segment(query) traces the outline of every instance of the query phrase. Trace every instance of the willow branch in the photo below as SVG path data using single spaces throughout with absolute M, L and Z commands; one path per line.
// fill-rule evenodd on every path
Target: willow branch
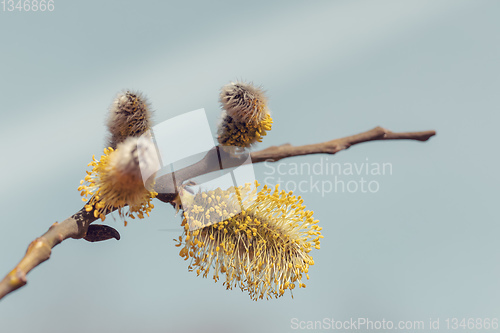
M 253 163 L 257 163 L 265 161 L 277 161 L 284 158 L 296 156 L 325 153 L 332 155 L 347 149 L 353 145 L 371 141 L 388 140 L 407 140 L 426 141 L 431 137 L 435 135 L 436 131 L 409 132 L 395 133 L 381 127 L 376 127 L 374 129 L 358 134 L 321 143 L 300 146 L 284 145 L 270 147 L 260 151 L 255 152 L 251 154 Z
M 90 224 L 96 220 L 92 211 L 87 213 L 83 207 L 80 211 L 60 223 L 56 222 L 50 227 L 46 233 L 32 241 L 28 247 L 26 253 L 22 259 L 12 271 L 6 275 L 0 283 L 0 299 L 12 292 L 23 286 L 27 283 L 26 275 L 34 268 L 43 262 L 49 259 L 51 254 L 51 249 L 66 239 L 71 238 L 78 239 L 84 237 Z
M 21 287 L 27 283 L 26 275 L 34 268 L 50 258 L 52 248 L 68 238 L 79 239 L 85 237 L 90 224 L 96 220 L 92 211 L 88 212 L 84 208 L 62 222 L 53 224 L 46 233 L 32 241 L 22 259 L 12 271 L 6 275 L 0 283 L 0 299 Z M 437 133 L 433 131 L 394 133 L 379 126 L 371 130 L 358 134 L 321 143 L 299 146 L 287 144 L 279 146 L 273 146 L 250 154 L 252 163 L 259 163 L 265 161 L 277 161 L 290 157 L 314 154 L 335 154 L 352 146 L 364 142 L 384 140 L 407 140 L 426 141 Z M 176 186 L 189 179 L 215 171 L 220 170 L 220 159 L 224 156 L 225 168 L 231 168 L 245 163 L 246 157 L 236 157 L 227 153 L 223 149 L 216 147 L 207 153 L 201 161 L 175 172 L 175 175 L 171 174 L 160 177 L 157 181 L 156 189 L 160 193 L 157 198 L 163 202 L 172 203 L 176 196 L 177 192 Z M 172 182 L 173 176 L 175 176 L 175 182 Z
M 366 142 L 385 140 L 405 140 L 426 141 L 437 133 L 433 130 L 417 132 L 392 132 L 381 127 L 377 127 L 371 130 L 354 135 L 341 138 L 321 143 L 298 146 L 287 144 L 271 147 L 251 153 L 251 162 L 255 164 L 266 161 L 271 162 L 275 162 L 285 158 L 297 156 L 316 154 L 328 154 L 333 155 L 354 145 Z M 176 186 L 190 179 L 212 172 L 221 170 L 220 161 L 223 160 L 225 169 L 235 167 L 245 163 L 246 156 L 237 157 L 223 151 L 222 148 L 216 147 L 207 153 L 203 159 L 194 164 L 169 174 L 163 176 L 158 179 L 156 185 L 156 191 L 160 194 L 156 197 L 163 202 L 172 202 L 176 195 Z M 175 178 L 175 182 L 171 181 Z

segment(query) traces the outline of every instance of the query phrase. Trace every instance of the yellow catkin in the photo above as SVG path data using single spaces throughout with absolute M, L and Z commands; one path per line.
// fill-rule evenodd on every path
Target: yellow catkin
M 94 216 L 104 221 L 106 214 L 116 209 L 118 210 L 120 216 L 124 218 L 129 217 L 133 219 L 136 217 L 143 219 L 145 214 L 149 216 L 149 213 L 154 207 L 151 201 L 157 194 L 156 192 L 147 190 L 144 186 L 140 173 L 135 170 L 132 172 L 120 166 L 117 153 L 112 147 L 104 149 L 104 155 L 101 156 L 100 160 L 96 160 L 94 155 L 92 162 L 88 164 L 92 169 L 78 187 L 83 201 L 88 201 L 84 208 L 88 212 L 93 211 Z M 128 206 L 128 211 L 124 210 L 124 206 Z
M 321 232 L 310 211 L 306 211 L 301 198 L 279 190 L 278 186 L 273 190 L 265 186 L 257 192 L 257 182 L 253 188 L 249 183 L 245 187 L 231 188 L 224 191 L 220 189 L 196 194 L 192 206 L 183 213 L 184 232 L 177 241 L 177 246 L 183 246 L 179 254 L 186 260 L 191 259 L 188 269 L 206 278 L 212 269 L 212 277 L 217 283 L 221 274 L 225 276 L 224 284 L 228 290 L 237 287 L 247 292 L 253 300 L 275 298 L 282 296 L 286 289 L 292 290 L 296 285 L 303 288 L 302 275 L 308 273 L 309 266 L 314 264 L 313 258 L 309 253 L 312 248 L 319 248 Z M 221 200 L 210 201 L 219 196 Z M 221 217 L 217 212 L 223 212 Z

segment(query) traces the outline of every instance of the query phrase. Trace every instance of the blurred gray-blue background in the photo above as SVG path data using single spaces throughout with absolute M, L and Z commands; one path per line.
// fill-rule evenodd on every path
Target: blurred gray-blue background
M 288 170 L 293 163 L 391 163 L 393 174 L 364 177 L 379 184 L 377 193 L 333 191 L 324 195 L 313 190 L 300 193 L 323 227 L 324 240 L 320 251 L 315 251 L 307 287 L 277 300 L 253 302 L 241 290 L 226 291 L 222 284 L 189 273 L 172 240 L 180 234 L 180 218 L 171 206 L 157 202 L 150 219 L 132 221 L 126 228 L 118 217 L 105 220 L 120 231 L 122 240 L 97 243 L 69 240 L 54 248 L 51 259 L 28 274 L 28 285 L 0 301 L 0 332 L 18 333 L 27 332 L 291 332 L 293 317 L 300 321 L 359 318 L 395 321 L 441 319 L 441 332 L 446 318 L 500 318 L 500 255 L 498 205 L 499 172 L 498 141 L 500 70 L 500 2 L 492 0 L 332 1 L 198 1 L 56 1 L 54 12 L 0 12 L 1 49 L 0 56 L 1 139 L 2 145 L 0 207 L 0 275 L 8 273 L 23 255 L 29 242 L 82 207 L 77 188 L 93 155 L 101 156 L 107 133 L 104 125 L 107 109 L 117 92 L 125 88 L 144 91 L 154 107 L 156 122 L 204 107 L 214 130 L 219 116 L 218 91 L 222 85 L 239 78 L 265 86 L 275 125 L 258 149 L 283 143 L 302 144 L 321 142 L 367 130 L 379 125 L 394 131 L 437 130 L 438 135 L 425 143 L 410 141 L 364 143 L 331 157 L 318 155 L 282 160 L 282 170 Z M 331 181 L 333 175 L 285 174 L 280 176 L 284 182 Z M 255 175 L 263 182 L 271 168 L 258 164 Z

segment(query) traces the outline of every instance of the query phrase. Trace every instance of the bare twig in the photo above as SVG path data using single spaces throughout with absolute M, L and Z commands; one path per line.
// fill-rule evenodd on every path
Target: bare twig
M 77 239 L 85 237 L 90 224 L 96 220 L 92 211 L 87 213 L 84 208 L 60 223 L 54 223 L 45 234 L 31 242 L 24 257 L 17 265 L 0 283 L 0 299 L 15 290 L 27 284 L 26 276 L 32 269 L 50 258 L 52 248 L 66 239 L 71 238 Z M 333 154 L 346 149 L 353 145 L 369 141 L 388 140 L 409 140 L 426 141 L 437 133 L 433 131 L 395 133 L 381 127 L 377 127 L 371 130 L 355 135 L 333 140 L 327 142 L 300 146 L 294 146 L 287 144 L 279 146 L 274 146 L 255 152 L 251 153 L 252 164 L 267 161 L 276 161 L 289 157 L 322 153 Z M 201 161 L 175 172 L 175 183 L 171 181 L 173 175 L 167 175 L 162 177 L 157 181 L 158 199 L 164 202 L 172 203 L 176 196 L 176 189 L 175 184 L 180 184 L 188 179 L 212 172 L 220 169 L 220 156 L 226 154 L 224 168 L 234 167 L 243 163 L 242 157 L 236 157 L 217 147 L 207 153 Z

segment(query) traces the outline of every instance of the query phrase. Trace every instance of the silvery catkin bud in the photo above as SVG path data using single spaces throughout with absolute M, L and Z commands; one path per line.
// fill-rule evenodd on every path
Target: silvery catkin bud
M 139 136 L 147 131 L 151 126 L 151 116 L 150 105 L 144 96 L 139 92 L 135 92 L 127 90 L 118 94 L 110 108 L 110 112 L 108 117 L 107 126 L 111 135 L 109 142 L 109 147 L 116 148 L 119 143 L 125 141 L 126 138 L 132 136 Z
M 220 95 L 220 102 L 223 109 L 222 120 L 219 125 L 218 134 L 218 140 L 221 145 L 231 146 L 248 147 L 256 142 L 261 142 L 267 131 L 271 130 L 272 121 L 267 104 L 267 99 L 262 89 L 250 83 L 238 82 L 232 82 L 222 87 Z
M 269 112 L 267 105 L 267 99 L 263 90 L 259 87 L 257 87 L 250 83 L 238 82 L 232 82 L 222 87 L 220 95 L 220 101 L 222 108 L 226 111 L 229 116 L 238 121 L 256 124 L 262 121 Z

